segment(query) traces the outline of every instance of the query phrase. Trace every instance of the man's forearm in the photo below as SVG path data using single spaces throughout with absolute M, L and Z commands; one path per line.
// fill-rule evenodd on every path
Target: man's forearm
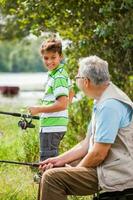
M 74 147 L 68 151 L 64 153 L 59 156 L 62 160 L 63 158 L 63 162 L 65 163 L 69 163 L 76 160 L 83 158 L 87 153 L 88 149 L 88 145 L 87 141 L 83 140 L 82 142 L 78 144 Z
M 94 145 L 92 150 L 86 154 L 86 155 L 81 161 L 78 165 L 78 167 L 95 167 L 102 163 L 105 159 L 108 154 L 110 147 L 111 149 L 111 144 L 94 143 L 96 144 Z
M 91 152 L 87 154 L 86 155 L 81 161 L 78 165 L 78 167 L 95 167 L 99 165 L 103 160 L 104 159 L 100 158 L 100 157 L 97 153 L 97 155 L 93 152 Z

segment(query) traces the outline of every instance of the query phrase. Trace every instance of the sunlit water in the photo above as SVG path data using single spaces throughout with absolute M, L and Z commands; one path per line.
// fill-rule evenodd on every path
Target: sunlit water
M 26 106 L 33 105 L 39 102 L 37 101 L 43 97 L 43 93 L 45 86 L 47 78 L 47 73 L 16 73 L 18 74 L 10 73 L 0 73 L 0 86 L 18 86 L 20 89 L 19 94 L 13 97 L 6 97 L 1 94 L 0 95 L 0 104 L 19 105 Z
M 44 92 L 45 87 L 47 79 L 47 73 L 0 73 L 0 86 L 18 86 L 20 89 L 19 94 L 15 96 L 11 97 L 6 97 L 1 94 L 0 95 L 0 105 L 6 105 L 16 107 L 14 106 L 19 106 L 23 107 L 30 106 L 38 104 L 39 100 L 43 98 Z M 83 94 L 79 92 L 73 99 L 73 102 L 80 100 L 83 96 Z

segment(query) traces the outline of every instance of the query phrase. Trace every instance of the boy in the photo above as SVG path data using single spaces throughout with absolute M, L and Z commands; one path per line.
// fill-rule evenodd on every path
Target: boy
M 63 67 L 64 64 L 60 64 L 63 58 L 62 51 L 62 45 L 60 41 L 55 39 L 50 39 L 47 41 L 42 43 L 41 50 L 40 48 L 41 53 L 44 63 L 48 70 L 48 80 L 47 82 L 43 100 L 42 101 L 42 106 L 39 106 L 29 107 L 29 111 L 32 115 L 39 114 L 41 113 L 40 118 L 40 161 L 42 161 L 50 157 L 53 157 L 58 155 L 58 149 L 60 142 L 62 139 L 67 129 L 68 119 L 68 112 L 67 108 L 68 104 L 72 100 L 73 96 L 73 91 L 69 88 L 71 87 L 70 80 L 67 73 Z

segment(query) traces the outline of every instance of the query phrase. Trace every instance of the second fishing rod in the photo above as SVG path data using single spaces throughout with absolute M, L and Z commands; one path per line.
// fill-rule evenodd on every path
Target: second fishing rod
M 34 116 L 27 114 L 23 114 L 14 112 L 10 112 L 0 111 L 0 114 L 4 115 L 8 115 L 16 117 L 19 117 L 20 119 L 18 122 L 18 126 L 22 129 L 26 130 L 28 128 L 35 128 L 35 126 L 32 122 L 33 119 L 38 120 L 39 120 L 39 116 Z

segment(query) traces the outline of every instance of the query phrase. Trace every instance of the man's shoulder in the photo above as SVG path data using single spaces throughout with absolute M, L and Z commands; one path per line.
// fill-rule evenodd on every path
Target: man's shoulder
M 127 107 L 127 104 L 124 103 L 116 99 L 112 99 L 114 98 L 110 99 L 112 98 L 108 99 L 107 99 L 101 103 L 98 107 L 98 109 L 101 109 L 99 110 L 106 108 L 108 109 L 119 110 L 119 111 L 124 108 Z
M 120 101 L 116 99 L 111 98 L 109 99 L 105 99 L 107 100 L 103 101 L 103 106 L 107 106 L 112 107 L 122 105 L 123 105 L 125 104 Z

